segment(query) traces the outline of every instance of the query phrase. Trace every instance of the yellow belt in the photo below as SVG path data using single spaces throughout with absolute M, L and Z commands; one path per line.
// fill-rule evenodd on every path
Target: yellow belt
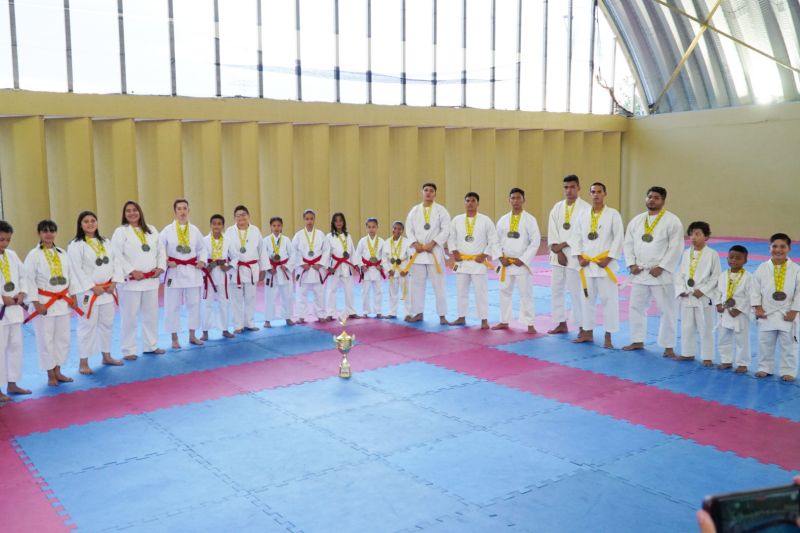
M 505 281 L 506 273 L 506 266 L 501 266 L 500 269 L 500 281 L 501 283 Z M 528 272 L 532 274 L 529 267 L 523 263 L 520 264 L 522 265 L 515 265 L 517 266 L 521 266 L 525 268 Z M 519 261 L 519 258 L 510 257 L 506 256 L 502 256 L 505 258 L 509 260 L 515 260 Z
M 407 273 L 411 267 L 414 263 L 417 256 L 420 252 L 415 252 L 411 257 L 406 267 L 401 271 Z M 426 253 L 430 253 L 433 257 L 438 273 L 442 274 L 442 271 L 435 253 L 431 251 L 432 252 L 424 252 Z
M 469 255 L 461 254 L 461 261 L 470 261 L 470 260 L 474 261 L 478 256 L 479 255 Z M 492 263 L 487 260 L 486 259 L 483 263 L 486 267 L 493 270 L 496 268 Z M 453 270 L 455 271 L 458 264 L 457 262 L 454 266 Z
M 597 264 L 603 259 L 608 258 L 609 254 L 609 251 L 606 251 L 594 257 L 590 257 L 584 254 L 581 254 L 581 257 L 587 261 Z M 580 269 L 580 275 L 584 296 L 588 298 L 588 292 L 586 279 L 583 266 Z M 611 269 L 607 265 L 604 269 L 608 276 L 616 285 L 617 279 L 615 275 Z

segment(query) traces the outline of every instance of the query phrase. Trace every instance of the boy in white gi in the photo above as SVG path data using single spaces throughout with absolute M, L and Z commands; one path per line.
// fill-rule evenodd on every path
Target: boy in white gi
M 701 355 L 705 367 L 713 366 L 714 336 L 714 304 L 717 300 L 716 289 L 721 269 L 720 259 L 716 251 L 705 246 L 710 234 L 710 226 L 707 222 L 697 221 L 690 224 L 687 231 L 691 244 L 683 253 L 678 272 L 674 278 L 675 288 L 681 307 L 681 325 L 682 355 L 675 355 L 674 359 L 680 361 L 695 360 L 697 340 L 699 335 Z
M 382 299 L 382 283 L 386 278 L 386 272 L 389 263 L 384 261 L 384 240 L 377 236 L 378 222 L 377 218 L 368 218 L 365 224 L 367 231 L 367 236 L 361 238 L 356 248 L 355 260 L 357 265 L 361 268 L 362 290 L 362 303 L 363 317 L 367 318 L 370 314 L 375 314 L 377 318 L 384 318 L 381 313 Z M 372 300 L 368 297 L 372 291 Z
M 254 321 L 257 286 L 264 278 L 264 272 L 267 264 L 263 255 L 262 234 L 258 228 L 250 223 L 250 213 L 246 206 L 240 205 L 234 208 L 235 224 L 229 227 L 225 233 L 225 238 L 228 248 L 228 254 L 233 268 L 232 279 L 235 283 L 231 288 L 231 295 L 235 333 L 241 333 L 245 331 L 255 331 L 259 330 Z
M 754 308 L 759 331 L 759 363 L 756 377 L 764 377 L 772 375 L 774 368 L 774 352 L 777 344 L 780 353 L 779 370 L 782 380 L 791 382 L 796 380 L 798 362 L 797 317 L 800 306 L 800 267 L 787 257 L 791 248 L 791 239 L 785 233 L 776 233 L 770 237 L 770 249 L 771 259 L 759 265 L 754 275 L 754 285 L 751 302 Z
M 231 338 L 235 336 L 228 330 L 229 324 L 230 294 L 230 277 L 228 273 L 232 268 L 229 263 L 228 250 L 228 243 L 223 232 L 225 228 L 225 218 L 220 214 L 214 214 L 210 219 L 210 233 L 205 236 L 205 247 L 209 254 L 208 265 L 204 271 L 203 294 L 203 333 L 201 340 L 208 340 L 208 331 L 215 328 L 221 330 L 224 338 Z
M 523 209 L 525 194 L 521 188 L 512 188 L 509 194 L 510 212 L 501 217 L 496 227 L 501 254 L 499 259 L 500 285 L 500 308 L 501 318 L 499 323 L 492 327 L 493 330 L 507 329 L 512 318 L 512 297 L 515 286 L 519 288 L 520 300 L 520 321 L 526 325 L 528 333 L 535 334 L 536 330 L 534 325 L 535 311 L 533 292 L 533 280 L 532 273 L 528 265 L 532 263 L 541 243 L 541 235 L 535 217 Z
M 720 356 L 719 370 L 731 369 L 735 361 L 735 373 L 747 373 L 751 360 L 750 333 L 751 305 L 750 301 L 753 288 L 753 276 L 743 268 L 747 261 L 749 251 L 741 245 L 734 245 L 729 250 L 727 260 L 729 270 L 719 276 L 716 293 L 717 297 L 716 309 L 719 314 L 718 331 L 718 348 Z M 736 349 L 734 354 L 733 348 L 734 344 Z
M 280 318 L 285 319 L 288 326 L 294 325 L 293 319 L 294 307 L 293 276 L 292 271 L 295 259 L 291 241 L 286 237 L 282 235 L 283 222 L 281 217 L 271 217 L 270 222 L 271 233 L 264 238 L 264 248 L 263 255 L 267 258 L 269 266 L 267 270 L 265 282 L 265 328 L 271 327 L 271 321 Z M 283 310 L 280 316 L 276 314 L 276 297 L 279 293 Z
M 573 319 L 582 333 L 583 328 L 580 280 L 578 270 L 579 264 L 575 255 L 571 252 L 570 247 L 575 221 L 581 213 L 589 210 L 590 205 L 579 197 L 580 189 L 579 177 L 569 174 L 562 180 L 565 199 L 556 203 L 549 214 L 548 225 L 548 245 L 550 249 L 550 263 L 552 267 L 551 287 L 552 295 L 552 319 L 558 323 L 556 327 L 548 331 L 548 334 L 560 334 L 568 332 L 565 293 L 570 292 Z
M 488 299 L 487 268 L 494 268 L 487 260 L 499 256 L 496 228 L 490 218 L 478 212 L 479 196 L 476 192 L 468 192 L 464 198 L 466 213 L 458 215 L 452 219 L 449 232 L 448 247 L 455 262 L 454 269 L 456 273 L 458 317 L 451 325 L 464 325 L 468 306 L 468 293 L 470 284 L 474 285 L 476 307 L 481 323 L 481 329 L 488 329 Z
M 330 259 L 325 279 L 327 287 L 326 295 L 328 307 L 327 321 L 331 321 L 335 318 L 341 318 L 337 312 L 337 288 L 341 285 L 343 289 L 345 304 L 344 315 L 351 319 L 359 317 L 355 312 L 353 290 L 353 275 L 360 272 L 355 263 L 355 248 L 351 236 L 348 231 L 344 213 L 338 212 L 333 214 L 331 221 L 331 231 L 326 237 L 330 254 Z
M 407 294 L 408 290 L 408 262 L 411 252 L 408 240 L 403 236 L 404 224 L 400 221 L 395 221 L 392 226 L 392 235 L 384 242 L 383 255 L 384 264 L 388 263 L 389 267 L 387 275 L 389 290 L 389 311 L 385 318 L 393 319 L 398 316 L 398 309 L 401 296 L 408 306 Z M 410 310 L 406 309 L 406 315 Z
M 604 204 L 607 193 L 604 183 L 596 182 L 589 187 L 592 203 L 591 208 L 577 215 L 573 239 L 572 253 L 576 256 L 580 266 L 579 274 L 583 291 L 581 298 L 583 329 L 573 343 L 593 342 L 596 302 L 598 297 L 603 308 L 603 324 L 605 329 L 604 348 L 613 349 L 612 334 L 619 331 L 619 292 L 616 275 L 618 268 L 617 260 L 623 256 L 622 246 L 624 238 L 624 231 L 621 216 L 617 210 Z
M 167 269 L 164 276 L 164 294 L 165 328 L 172 334 L 172 349 L 181 349 L 178 337 L 180 326 L 180 315 L 181 303 L 186 307 L 190 343 L 196 345 L 204 344 L 195 334 L 202 327 L 200 309 L 201 288 L 203 284 L 203 270 L 206 266 L 208 256 L 203 235 L 197 227 L 189 222 L 190 207 L 187 200 L 182 198 L 174 200 L 173 209 L 176 218 L 172 223 L 164 227 L 160 234 L 160 239 L 167 256 Z
M 299 285 L 297 292 L 297 311 L 298 323 L 304 323 L 307 312 L 312 308 L 319 322 L 323 322 L 325 318 L 325 303 L 324 278 L 330 257 L 329 245 L 325 234 L 320 230 L 315 228 L 315 212 L 307 208 L 303 213 L 304 227 L 295 234 L 292 240 L 292 244 L 297 258 L 295 262 L 295 280 Z M 307 304 L 309 293 L 312 298 L 311 304 Z
M 90 211 L 84 211 L 78 216 L 76 236 L 66 249 L 76 273 L 83 276 L 84 292 L 76 295 L 78 304 L 86 315 L 77 322 L 77 331 L 80 362 L 79 373 L 88 375 L 94 373 L 89 365 L 88 358 L 99 350 L 102 354 L 102 365 L 121 366 L 123 362 L 111 356 L 111 339 L 117 301 L 116 284 L 124 281 L 121 265 L 109 240 L 100 236 L 96 215 Z
M 413 252 L 410 261 L 410 311 L 404 319 L 408 322 L 418 322 L 423 320 L 426 280 L 430 278 L 436 297 L 436 308 L 442 325 L 449 324 L 446 318 L 447 304 L 444 282 L 445 257 L 443 248 L 447 244 L 450 225 L 450 215 L 443 206 L 435 202 L 437 188 L 434 183 L 429 182 L 422 185 L 423 202 L 412 207 L 407 217 L 405 226 L 409 242 Z
M 27 295 L 29 291 L 27 278 L 24 274 L 23 264 L 15 252 L 9 248 L 13 232 L 12 226 L 4 221 L 0 221 L 0 293 L 2 300 L 0 307 L 0 402 L 10 401 L 13 394 L 31 394 L 30 390 L 20 387 L 18 383 L 22 372 L 22 337 L 21 326 L 24 316 L 23 307 Z M 5 395 L 2 388 L 7 385 Z
M 658 342 L 664 349 L 663 357 L 673 357 L 676 338 L 676 308 L 674 295 L 673 274 L 677 269 L 683 246 L 683 227 L 677 216 L 664 209 L 667 192 L 665 188 L 653 186 L 646 193 L 646 205 L 647 211 L 636 216 L 628 223 L 624 243 L 624 255 L 630 273 L 632 285 L 629 301 L 629 322 L 631 343 L 622 349 L 627 351 L 644 349 L 644 343 L 646 335 L 646 313 L 650 300 L 654 298 L 661 314 L 659 327 Z

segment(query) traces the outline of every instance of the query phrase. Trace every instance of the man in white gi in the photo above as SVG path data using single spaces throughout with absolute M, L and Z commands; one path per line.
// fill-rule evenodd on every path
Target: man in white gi
M 257 286 L 264 278 L 264 272 L 267 268 L 263 252 L 262 235 L 258 227 L 250 224 L 249 211 L 244 205 L 239 205 L 234 210 L 235 224 L 229 227 L 224 234 L 232 267 L 232 279 L 235 283 L 231 289 L 231 296 L 235 333 L 241 333 L 246 330 L 255 331 L 259 330 L 254 321 L 256 292 Z
M 647 211 L 636 216 L 628 223 L 624 244 L 624 254 L 632 282 L 632 288 L 629 301 L 629 322 L 631 343 L 622 349 L 626 351 L 643 349 L 646 336 L 646 311 L 653 297 L 661 314 L 659 327 L 658 344 L 664 348 L 664 357 L 675 357 L 674 347 L 676 340 L 676 304 L 674 296 L 673 279 L 683 247 L 683 231 L 682 224 L 678 217 L 664 208 L 667 192 L 665 188 L 654 186 L 646 192 L 646 205 Z

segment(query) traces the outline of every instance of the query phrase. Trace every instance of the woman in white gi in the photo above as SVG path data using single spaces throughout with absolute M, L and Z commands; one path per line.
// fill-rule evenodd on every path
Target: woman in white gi
M 271 321 L 275 320 L 278 316 L 275 311 L 276 305 L 276 295 L 280 295 L 282 307 L 282 313 L 280 317 L 285 319 L 288 326 L 294 325 L 293 319 L 294 307 L 293 280 L 292 270 L 296 260 L 292 242 L 286 236 L 282 235 L 283 221 L 281 217 L 271 217 L 270 222 L 271 233 L 264 238 L 264 249 L 262 253 L 267 259 L 269 265 L 265 282 L 265 328 L 271 327 Z
M 24 317 L 23 307 L 27 295 L 30 291 L 22 262 L 14 251 L 9 248 L 13 232 L 12 226 L 4 221 L 0 221 L 0 294 L 2 298 L 0 305 L 0 402 L 10 401 L 13 394 L 32 394 L 29 389 L 22 388 L 18 384 L 22 371 L 22 332 L 21 327 Z M 7 384 L 6 391 L 8 395 L 2 393 L 2 388 Z
M 79 305 L 84 313 L 84 317 L 78 321 L 77 330 L 81 374 L 93 374 L 89 364 L 89 357 L 98 351 L 102 354 L 103 365 L 120 366 L 123 362 L 111 356 L 111 337 L 117 302 L 116 284 L 124 281 L 121 266 L 117 259 L 110 240 L 101 236 L 96 215 L 90 211 L 84 211 L 78 216 L 76 234 L 74 240 L 70 242 L 67 251 L 76 272 L 83 276 L 85 291 L 77 295 Z
M 122 225 L 116 229 L 111 239 L 114 250 L 121 265 L 125 279 L 124 283 L 118 286 L 121 314 L 121 348 L 124 360 L 137 360 L 137 344 L 136 339 L 139 323 L 141 323 L 143 352 L 150 354 L 165 354 L 164 350 L 158 346 L 158 325 L 159 303 L 158 297 L 159 277 L 166 267 L 166 256 L 155 227 L 146 223 L 143 212 L 139 204 L 133 201 L 127 201 L 123 207 Z
M 303 213 L 304 227 L 293 236 L 292 243 L 297 260 L 295 264 L 295 280 L 298 284 L 297 297 L 297 315 L 299 324 L 305 322 L 305 315 L 312 305 L 319 322 L 325 321 L 325 305 L 324 276 L 330 257 L 329 245 L 325 234 L 320 230 L 315 228 L 315 212 L 307 208 Z M 312 295 L 312 303 L 307 305 L 308 294 Z
M 326 280 L 327 290 L 326 296 L 328 305 L 327 320 L 332 321 L 335 317 L 339 318 L 337 311 L 337 289 L 341 284 L 344 294 L 345 306 L 344 313 L 347 318 L 358 318 L 354 307 L 353 288 L 353 274 L 358 271 L 356 266 L 353 262 L 355 253 L 355 249 L 352 238 L 347 229 L 346 220 L 343 213 L 339 212 L 333 214 L 331 221 L 331 231 L 326 237 L 330 253 L 330 258 Z

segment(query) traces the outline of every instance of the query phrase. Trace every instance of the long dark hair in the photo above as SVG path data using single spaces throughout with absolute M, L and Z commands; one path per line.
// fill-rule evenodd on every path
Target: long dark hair
M 37 234 L 38 234 L 44 231 L 49 231 L 57 234 L 58 229 L 57 224 L 52 220 L 48 219 L 44 219 L 39 222 L 37 226 Z M 43 242 L 40 238 L 39 247 L 43 247 Z M 55 242 L 54 245 L 55 248 Z
M 125 216 L 125 212 L 128 206 L 131 205 L 135 206 L 140 215 L 139 224 L 140 229 L 144 232 L 149 234 L 151 231 L 146 223 L 142 208 L 138 203 L 132 200 L 129 200 L 124 204 L 122 212 L 121 223 L 123 225 L 128 225 L 128 223 Z
M 86 210 L 80 213 L 77 219 L 77 227 L 75 236 L 74 241 L 86 241 L 86 235 L 82 227 L 82 222 L 85 217 L 90 216 L 94 217 L 97 221 L 97 215 L 91 211 Z M 95 238 L 102 243 L 105 239 L 101 235 L 99 231 L 99 223 L 95 233 Z
M 344 235 L 348 235 L 347 225 L 345 215 L 341 212 L 337 212 L 332 215 L 331 220 L 331 235 L 337 235 L 338 231 L 336 230 L 334 222 L 337 217 L 341 217 L 343 222 L 343 226 L 342 230 Z

